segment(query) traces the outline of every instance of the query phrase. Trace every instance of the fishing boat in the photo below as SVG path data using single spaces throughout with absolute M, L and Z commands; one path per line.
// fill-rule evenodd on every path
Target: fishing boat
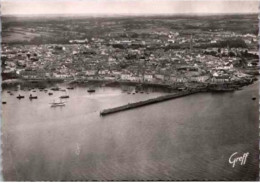
M 59 97 L 62 99 L 69 98 L 69 95 L 63 95 Z
M 25 97 L 19 94 L 16 98 L 20 99 L 19 100 Z
M 90 94 L 91 93 L 95 92 L 95 89 L 93 88 L 91 88 L 87 90 Z
M 47 94 L 50 95 L 50 96 L 54 94 L 50 92 L 50 93 Z
M 33 95 L 31 93 L 29 97 L 30 100 L 35 99 L 39 98 L 36 96 L 31 96 Z
M 59 101 L 61 102 L 55 102 L 55 101 L 49 104 L 51 104 L 51 107 L 61 107 L 65 106 L 65 102 Z
M 53 87 L 55 88 L 51 88 L 51 90 L 55 91 L 59 91 L 59 88 L 57 87 Z

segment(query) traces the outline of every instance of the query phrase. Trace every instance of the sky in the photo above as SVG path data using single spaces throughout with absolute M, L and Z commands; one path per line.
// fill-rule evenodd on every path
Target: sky
M 73 14 L 96 15 L 157 15 L 180 14 L 234 14 L 238 13 L 242 14 L 251 13 L 258 13 L 259 5 L 260 0 L 1 0 L 1 15 L 31 15 L 54 14 Z

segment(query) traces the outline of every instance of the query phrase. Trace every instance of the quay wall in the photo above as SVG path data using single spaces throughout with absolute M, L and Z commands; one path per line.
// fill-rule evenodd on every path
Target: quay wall
M 127 110 L 152 104 L 160 102 L 177 98 L 182 97 L 196 93 L 201 92 L 198 90 L 194 91 L 185 91 L 172 94 L 170 94 L 163 96 L 158 97 L 151 99 L 150 99 L 143 101 L 132 103 L 127 104 L 122 106 L 117 107 L 108 109 L 106 109 L 100 112 L 100 115 L 103 116 L 111 114 L 118 112 Z

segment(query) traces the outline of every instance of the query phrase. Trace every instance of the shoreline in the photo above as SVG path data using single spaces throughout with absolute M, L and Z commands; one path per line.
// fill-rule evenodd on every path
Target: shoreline
M 184 83 L 178 82 L 169 84 L 165 83 L 140 82 L 138 81 L 117 80 L 95 79 L 78 79 L 74 80 L 56 79 L 20 79 L 2 80 L 2 88 L 14 87 L 18 85 L 22 85 L 24 87 L 50 87 L 62 83 L 72 86 L 79 86 L 94 85 L 98 84 L 101 87 L 109 86 L 111 87 L 130 86 L 142 88 L 143 87 L 153 87 L 167 90 L 170 92 L 175 90 L 182 91 L 198 89 L 205 91 L 232 91 L 239 90 L 243 87 L 254 83 L 259 78 L 253 76 L 249 78 L 244 78 L 239 80 L 220 83 L 214 83 L 206 82 L 202 83 L 194 82 L 188 82 Z

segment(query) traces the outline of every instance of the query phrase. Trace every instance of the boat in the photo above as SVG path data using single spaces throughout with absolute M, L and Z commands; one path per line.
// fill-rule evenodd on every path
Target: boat
M 65 102 L 59 101 L 61 102 L 55 102 L 55 101 L 49 104 L 51 104 L 51 107 L 61 107 L 65 106 Z
M 6 104 L 8 102 L 3 101 L 2 104 Z
M 90 94 L 91 93 L 95 92 L 95 89 L 91 88 L 87 90 Z
M 55 91 L 59 91 L 59 88 L 57 87 L 53 87 L 55 88 L 51 88 L 51 90 Z
M 67 89 L 72 90 L 75 88 L 73 87 L 67 87 Z
M 66 92 L 66 90 L 64 89 L 62 89 L 59 91 Z
M 21 99 L 25 97 L 19 94 L 16 98 Z
M 48 95 L 52 95 L 54 94 L 50 92 L 49 94 L 48 92 Z
M 256 97 L 254 96 L 253 95 L 252 100 L 256 100 Z
M 30 100 L 35 99 L 39 98 L 36 96 L 31 96 L 33 95 L 31 93 L 29 97 Z
M 62 98 L 61 99 L 69 98 L 69 95 L 63 95 L 58 98 Z
M 9 93 L 11 95 L 12 95 L 14 94 L 10 91 L 6 92 Z
M 219 87 L 217 84 L 216 86 L 212 86 L 208 88 L 210 90 L 208 91 L 217 92 L 234 92 L 235 90 L 235 88 L 233 87 L 227 87 L 219 85 Z

